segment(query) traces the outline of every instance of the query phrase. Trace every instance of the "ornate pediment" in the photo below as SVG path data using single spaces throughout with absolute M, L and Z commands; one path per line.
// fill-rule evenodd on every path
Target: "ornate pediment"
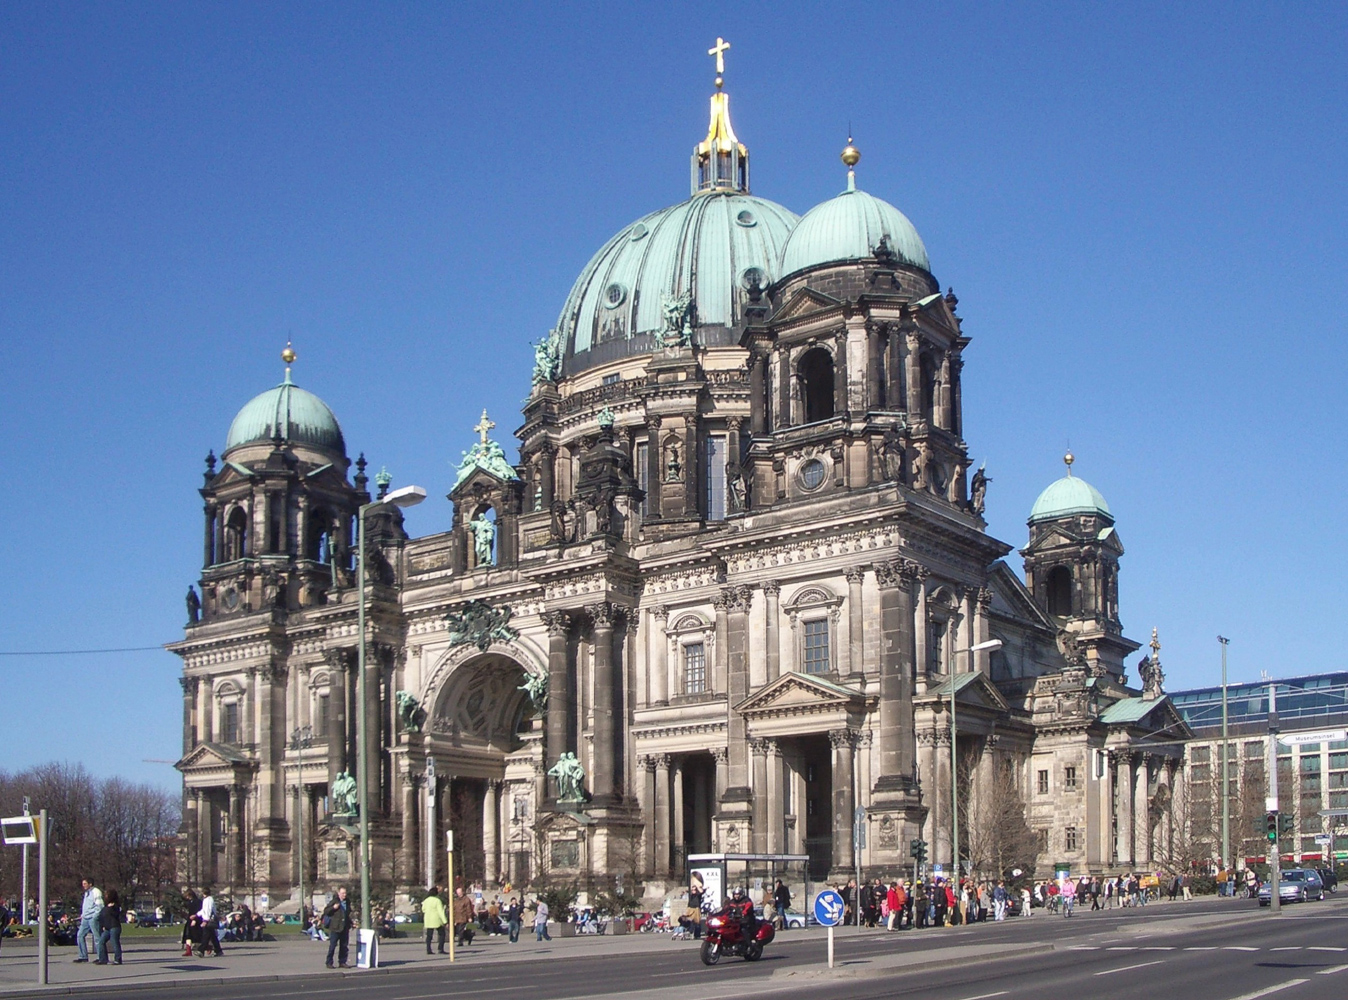
M 772 318 L 772 323 L 779 323 L 800 318 L 813 313 L 835 308 L 840 304 L 839 300 L 808 287 L 799 290 L 787 300 Z
M 237 748 L 229 745 L 212 742 L 201 742 L 175 764 L 175 768 L 187 775 L 190 772 L 214 772 L 254 767 L 254 761 L 246 754 Z
M 837 710 L 864 711 L 867 706 L 867 697 L 863 692 L 820 677 L 790 671 L 753 693 L 735 708 L 742 716 L 760 718 L 783 714 L 803 714 Z
M 987 712 L 1004 713 L 1009 712 L 1009 705 L 998 690 L 985 675 L 979 672 L 956 674 L 953 679 L 957 707 L 961 710 L 980 709 Z M 934 687 L 929 687 L 925 695 L 915 700 L 948 702 L 951 694 L 952 678 L 948 677 Z

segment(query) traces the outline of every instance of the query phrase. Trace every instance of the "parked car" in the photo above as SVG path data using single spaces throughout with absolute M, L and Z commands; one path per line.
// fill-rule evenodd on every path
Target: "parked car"
M 1323 900 L 1325 893 L 1324 883 L 1316 869 L 1291 869 L 1280 873 L 1280 901 L 1284 903 L 1293 902 L 1305 902 L 1313 899 Z M 1271 904 L 1271 882 L 1265 882 L 1261 887 L 1259 893 L 1259 906 L 1266 906 Z
M 808 916 L 792 909 L 789 909 L 780 916 L 784 916 L 787 928 L 790 929 L 804 929 L 807 925 L 814 925 L 815 921 L 812 915 Z M 756 913 L 760 920 L 764 919 L 763 909 L 757 906 Z
M 1325 889 L 1331 893 L 1336 892 L 1339 882 L 1337 876 L 1332 868 L 1318 868 L 1317 871 L 1320 875 Z

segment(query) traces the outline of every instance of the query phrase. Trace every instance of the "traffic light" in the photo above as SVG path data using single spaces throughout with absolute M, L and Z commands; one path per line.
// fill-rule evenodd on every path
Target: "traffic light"
M 1278 816 L 1278 831 L 1281 836 L 1292 836 L 1294 829 L 1294 816 L 1289 813 L 1285 814 L 1281 813 Z
M 920 839 L 915 839 L 910 842 L 910 856 L 920 864 L 925 862 L 927 858 L 927 842 Z
M 1267 839 L 1271 842 L 1276 842 L 1278 838 L 1279 824 L 1279 814 L 1275 812 L 1271 812 L 1266 815 L 1266 833 Z

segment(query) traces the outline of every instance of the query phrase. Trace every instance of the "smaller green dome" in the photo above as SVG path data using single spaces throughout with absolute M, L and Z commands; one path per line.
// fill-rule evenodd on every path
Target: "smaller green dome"
M 231 424 L 226 440 L 225 451 L 249 444 L 269 442 L 278 436 L 291 444 L 303 444 L 345 456 L 344 438 L 337 419 L 329 407 L 317 396 L 293 384 L 288 375 L 281 384 L 254 397 L 238 413 Z
M 811 267 L 832 263 L 864 259 L 874 255 L 875 249 L 886 237 L 890 249 L 901 262 L 930 273 L 930 263 L 924 244 L 910 220 L 896 208 L 883 200 L 855 188 L 849 177 L 849 189 L 808 211 L 796 225 L 783 251 L 781 273 L 786 276 Z
M 1099 491 L 1082 479 L 1068 475 L 1054 482 L 1041 493 L 1032 508 L 1029 519 L 1031 523 L 1079 514 L 1100 516 L 1113 524 L 1114 518 L 1106 501 Z

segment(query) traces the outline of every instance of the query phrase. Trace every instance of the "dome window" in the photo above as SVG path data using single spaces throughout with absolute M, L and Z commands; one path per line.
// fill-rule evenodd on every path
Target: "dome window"
M 606 288 L 604 294 L 604 304 L 605 308 L 612 309 L 618 307 L 625 301 L 627 294 L 626 288 L 620 283 L 615 282 L 609 284 Z
M 760 288 L 765 288 L 769 283 L 768 275 L 762 268 L 756 267 L 748 267 L 742 273 L 740 279 L 742 287 L 746 290 L 750 289 L 756 286 Z
M 824 463 L 820 460 L 815 458 L 809 460 L 802 465 L 799 473 L 801 485 L 807 490 L 811 491 L 817 489 L 823 484 L 826 474 Z
M 746 209 L 739 212 L 736 217 L 737 224 L 746 228 L 750 228 L 757 225 L 757 220 L 754 214 L 750 211 Z
M 629 233 L 629 240 L 633 242 L 639 241 L 648 234 L 648 229 L 644 224 L 638 223 L 632 227 Z

